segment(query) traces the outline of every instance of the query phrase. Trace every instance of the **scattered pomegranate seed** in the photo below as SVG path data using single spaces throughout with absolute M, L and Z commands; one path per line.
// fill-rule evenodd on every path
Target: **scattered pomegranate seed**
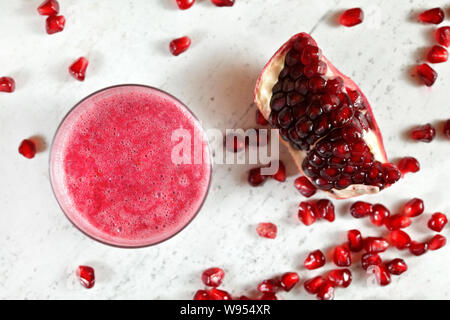
M 364 18 L 364 14 L 361 8 L 353 8 L 347 10 L 340 16 L 339 23 L 344 26 L 349 27 L 351 27 L 359 24 L 363 22 Z
M 4 92 L 11 93 L 15 91 L 15 82 L 13 78 L 9 77 L 0 77 L 0 92 Z
M 448 222 L 448 220 L 445 214 L 438 212 L 433 214 L 428 222 L 428 227 L 432 230 L 437 232 L 441 232 L 442 230 Z
M 186 10 L 190 8 L 194 5 L 195 1 L 196 0 L 176 0 L 178 7 L 182 10 Z
M 432 86 L 435 82 L 437 78 L 437 72 L 432 68 L 428 65 L 424 63 L 425 64 L 420 64 L 417 68 L 417 72 L 419 76 L 422 80 L 426 86 Z
M 277 235 L 277 227 L 275 224 L 271 223 L 259 223 L 257 226 L 256 230 L 259 236 L 262 237 L 270 239 L 275 239 Z
M 317 294 L 319 290 L 327 281 L 326 279 L 321 276 L 317 276 L 317 277 L 311 279 L 304 282 L 304 287 L 307 292 L 311 294 Z
M 420 215 L 424 212 L 424 201 L 418 198 L 413 198 L 405 203 L 402 209 L 402 214 L 408 217 L 416 217 Z
M 284 290 L 288 292 L 289 291 L 300 281 L 300 277 L 299 277 L 298 273 L 294 272 L 287 272 L 282 275 L 280 281 L 280 285 Z
M 191 40 L 189 37 L 185 36 L 180 38 L 172 40 L 169 47 L 170 48 L 170 52 L 175 56 L 177 56 L 184 52 L 189 48 L 191 44 Z
M 254 168 L 249 171 L 248 181 L 250 184 L 251 185 L 256 187 L 261 185 L 266 181 L 267 177 L 267 176 L 261 174 L 261 169 L 259 166 L 258 168 Z
M 259 299 L 260 300 L 278 300 L 277 296 L 273 293 L 264 293 L 264 295 L 263 293 Z
M 411 173 L 409 172 L 413 173 L 418 172 L 420 169 L 420 164 L 416 158 L 412 157 L 403 157 L 405 158 L 401 158 L 397 165 L 402 174 Z
M 409 250 L 411 254 L 418 256 L 422 255 L 428 251 L 428 244 L 426 243 L 420 243 L 416 241 L 411 241 L 410 245 L 409 246 Z
M 284 163 L 281 161 L 279 161 L 278 164 L 278 170 L 272 177 L 276 180 L 281 182 L 285 182 L 286 180 L 286 169 Z
M 373 210 L 373 208 L 372 204 L 366 202 L 360 201 L 358 201 L 351 205 L 350 211 L 351 215 L 355 218 L 362 218 L 367 216 L 371 214 Z
M 259 292 L 264 293 L 275 293 L 278 291 L 280 284 L 279 286 L 279 282 L 272 279 L 267 279 L 269 280 L 265 280 L 258 284 L 257 289 Z
M 95 283 L 95 273 L 93 268 L 88 266 L 79 266 L 76 272 L 76 274 L 80 281 L 81 285 L 88 289 L 94 287 Z
M 434 236 L 427 242 L 429 251 L 430 250 L 437 250 L 445 246 L 446 244 L 446 238 L 443 236 L 439 234 L 438 234 Z
M 352 280 L 352 274 L 350 270 L 348 269 L 336 269 L 329 272 L 328 276 L 328 280 L 332 282 L 335 286 L 340 287 L 346 288 L 347 287 L 351 284 Z
M 316 250 L 310 253 L 309 253 L 304 262 L 304 265 L 306 269 L 311 270 L 317 269 L 325 265 L 326 260 L 324 255 L 321 250 Z
M 21 143 L 18 150 L 20 154 L 29 159 L 30 159 L 34 158 L 37 151 L 36 150 L 36 145 L 32 140 L 26 139 L 21 142 Z
M 360 231 L 355 229 L 353 230 L 349 230 L 347 234 L 348 240 L 348 245 L 350 250 L 354 252 L 358 252 L 362 250 L 364 242 Z
M 219 7 L 230 7 L 234 5 L 235 1 L 236 0 L 211 0 L 211 2 L 215 5 Z
M 389 237 L 390 243 L 398 249 L 402 250 L 408 248 L 411 242 L 411 239 L 409 235 L 405 232 L 401 230 L 395 230 L 391 232 L 390 231 Z
M 446 26 L 445 27 L 441 27 L 437 29 L 436 34 L 436 38 L 439 44 L 443 46 L 448 47 L 450 46 L 450 27 Z
M 335 248 L 333 256 L 333 261 L 337 266 L 342 267 L 346 267 L 350 266 L 352 262 L 350 250 L 344 245 L 340 245 Z
M 222 269 L 218 268 L 212 268 L 205 270 L 202 274 L 202 280 L 203 282 L 206 286 L 217 287 L 221 284 L 225 275 L 225 273 Z
M 367 237 L 364 241 L 364 250 L 369 253 L 377 253 L 386 251 L 389 246 L 388 242 L 383 238 L 377 237 Z
M 213 288 L 208 291 L 208 296 L 209 300 L 232 300 L 231 295 L 227 292 L 223 290 L 220 290 L 216 288 Z
M 450 119 L 446 121 L 445 122 L 443 128 L 443 132 L 445 136 L 449 139 L 450 139 Z
M 209 296 L 207 291 L 205 290 L 198 290 L 195 294 L 193 300 L 209 300 Z
M 54 15 L 50 16 L 46 19 L 46 32 L 49 34 L 54 34 L 63 31 L 65 26 L 65 17 L 62 15 L 58 16 Z
M 391 277 L 388 269 L 386 265 L 385 264 L 381 264 L 373 267 L 378 283 L 382 286 L 386 286 L 390 284 L 391 282 Z
M 224 145 L 225 147 L 228 151 L 237 153 L 245 149 L 246 143 L 244 136 L 237 134 L 230 134 L 232 133 L 228 134 L 224 137 Z
M 406 216 L 400 214 L 396 214 L 387 219 L 385 223 L 386 227 L 390 230 L 397 230 L 406 228 L 410 226 L 412 222 L 410 218 Z
M 430 50 L 427 55 L 427 58 L 428 62 L 433 63 L 439 63 L 446 62 L 448 59 L 448 50 L 443 47 L 435 45 Z
M 396 258 L 386 263 L 386 265 L 390 274 L 396 275 L 400 275 L 406 271 L 407 271 L 408 268 L 407 265 L 403 259 Z
M 259 126 L 260 125 L 264 126 L 269 124 L 269 122 L 267 121 L 259 110 L 258 108 L 256 111 L 256 122 Z
M 321 300 L 333 300 L 334 298 L 334 294 L 335 284 L 332 282 L 326 279 L 325 284 L 324 284 L 320 287 L 317 293 L 317 298 Z
M 84 81 L 86 74 L 86 72 L 89 62 L 86 58 L 82 57 L 79 57 L 69 68 L 69 73 L 76 79 L 80 81 Z
M 335 221 L 335 208 L 333 204 L 330 200 L 326 199 L 320 199 L 322 200 L 318 200 L 315 204 L 317 212 L 317 217 L 320 218 L 325 219 L 331 222 Z
M 316 193 L 317 189 L 305 176 L 302 176 L 295 179 L 294 184 L 295 188 L 304 196 L 306 197 L 310 197 L 314 195 Z
M 377 226 L 382 226 L 386 220 L 390 217 L 390 212 L 386 207 L 381 204 L 376 204 L 373 206 L 373 210 L 370 215 L 370 219 L 373 224 Z
M 301 202 L 299 206 L 298 215 L 299 219 L 307 226 L 311 225 L 316 221 L 317 217 L 317 213 L 315 208 L 311 203 L 307 202 Z
M 59 5 L 58 1 L 54 0 L 45 0 L 38 8 L 38 12 L 40 15 L 47 16 L 57 15 L 59 12 Z
M 361 264 L 363 269 L 366 270 L 371 266 L 377 266 L 381 264 L 382 264 L 382 260 L 380 256 L 376 253 L 367 253 L 361 256 Z
M 419 20 L 424 23 L 438 24 L 442 22 L 444 19 L 444 15 L 445 17 L 444 11 L 440 8 L 434 8 L 423 12 L 419 14 Z

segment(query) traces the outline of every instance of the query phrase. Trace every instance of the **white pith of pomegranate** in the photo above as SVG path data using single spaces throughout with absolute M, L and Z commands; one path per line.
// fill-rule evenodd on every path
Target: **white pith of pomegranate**
M 255 92 L 255 103 L 262 114 L 274 128 L 278 128 L 281 140 L 288 148 L 298 168 L 315 186 L 339 199 L 349 198 L 365 194 L 373 194 L 394 183 L 400 178 L 400 171 L 388 162 L 381 134 L 367 99 L 356 84 L 349 78 L 341 73 L 320 53 L 318 58 L 308 65 L 303 63 L 312 55 L 303 54 L 305 44 L 314 47 L 318 47 L 316 42 L 307 33 L 301 33 L 294 36 L 278 50 L 265 67 L 257 81 Z M 344 141 L 345 134 L 355 132 L 358 136 Z M 339 151 L 338 146 L 343 146 L 345 150 Z M 331 145 L 338 153 L 331 152 Z M 279 103 L 274 101 L 279 97 L 281 98 Z M 307 48 L 314 54 L 313 48 Z M 338 84 L 341 78 L 343 86 Z M 336 103 L 327 103 L 330 99 Z M 344 112 L 344 116 L 340 117 L 340 112 Z M 352 160 L 358 158 L 358 163 Z M 310 166 L 314 162 L 315 167 Z M 323 146 L 327 147 L 324 152 Z

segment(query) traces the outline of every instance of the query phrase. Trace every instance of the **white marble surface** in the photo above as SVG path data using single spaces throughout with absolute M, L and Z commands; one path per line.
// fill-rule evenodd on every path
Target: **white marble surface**
M 44 18 L 35 13 L 40 0 L 0 1 L 0 74 L 15 77 L 17 85 L 16 93 L 0 95 L 0 298 L 37 299 L 190 299 L 194 291 L 201 287 L 200 274 L 206 267 L 221 266 L 228 272 L 223 287 L 234 294 L 247 293 L 261 280 L 286 271 L 297 270 L 304 279 L 333 267 L 307 273 L 302 267 L 305 252 L 319 248 L 326 250 L 343 239 L 346 229 L 359 228 L 366 234 L 379 234 L 367 221 L 353 220 L 347 213 L 349 201 L 338 201 L 339 214 L 336 223 L 319 222 L 308 228 L 296 221 L 296 207 L 302 198 L 291 185 L 296 173 L 286 153 L 281 156 L 288 164 L 289 180 L 284 185 L 271 180 L 257 190 L 246 183 L 247 166 L 215 166 L 212 188 L 204 208 L 191 225 L 176 237 L 158 246 L 135 250 L 116 249 L 94 242 L 77 231 L 62 214 L 52 194 L 48 176 L 48 149 L 30 161 L 18 155 L 17 148 L 23 138 L 39 135 L 49 144 L 60 120 L 75 103 L 90 93 L 106 86 L 122 83 L 141 83 L 156 86 L 171 92 L 190 106 L 208 128 L 249 127 L 253 125 L 252 91 L 258 74 L 267 60 L 292 34 L 302 31 L 311 32 L 330 60 L 344 73 L 352 77 L 368 96 L 384 135 L 388 154 L 393 159 L 407 155 L 417 156 L 424 169 L 378 195 L 362 198 L 374 202 L 379 201 L 396 209 L 407 198 L 418 196 L 426 201 L 426 213 L 411 233 L 419 240 L 427 238 L 425 223 L 430 213 L 437 211 L 450 212 L 448 190 L 450 175 L 450 143 L 438 137 L 432 144 L 414 143 L 405 139 L 404 134 L 412 125 L 448 118 L 450 64 L 436 65 L 440 77 L 432 90 L 419 86 L 409 76 L 411 68 L 423 56 L 423 49 L 432 45 L 432 27 L 415 23 L 412 18 L 415 12 L 431 6 L 430 1 L 363 1 L 237 0 L 234 8 L 217 8 L 203 0 L 185 12 L 179 11 L 172 0 L 93 1 L 89 0 L 60 0 L 61 10 L 68 20 L 65 31 L 49 37 L 44 30 Z M 336 291 L 336 299 L 376 298 L 408 299 L 427 298 L 450 298 L 450 279 L 448 272 L 450 245 L 443 249 L 418 258 L 404 255 L 411 269 L 385 288 L 367 286 L 364 275 L 356 270 L 354 283 L 349 289 Z M 335 26 L 333 18 L 340 9 L 363 5 L 367 20 L 360 26 L 351 29 Z M 97 283 L 94 289 L 86 290 L 70 282 L 73 269 L 80 264 L 89 264 L 97 269 Z M 67 73 L 67 66 L 81 54 L 91 59 L 85 83 L 74 81 Z M 187 53 L 175 58 L 168 53 L 168 43 L 173 37 L 191 35 L 194 44 Z M 272 221 L 279 225 L 279 236 L 275 241 L 257 238 L 254 227 L 260 221 Z M 299 288 L 282 296 L 287 299 L 311 299 Z M 447 1 L 433 1 L 433 6 L 449 4 Z M 399 256 L 395 250 L 384 255 L 390 257 Z

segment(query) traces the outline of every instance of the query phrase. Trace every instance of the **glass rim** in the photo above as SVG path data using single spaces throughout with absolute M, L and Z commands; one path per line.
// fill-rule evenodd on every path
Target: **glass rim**
M 60 208 L 64 215 L 74 227 L 90 239 L 105 245 L 117 248 L 128 249 L 136 249 L 154 246 L 160 244 L 169 240 L 185 229 L 197 216 L 203 207 L 209 194 L 211 188 L 211 184 L 213 167 L 213 162 L 211 149 L 206 132 L 199 119 L 189 107 L 179 99 L 173 95 L 161 89 L 148 85 L 129 83 L 131 84 L 121 84 L 109 86 L 98 90 L 88 95 L 79 101 L 64 115 L 55 131 L 50 147 L 48 163 L 49 177 L 52 192 Z M 163 94 L 179 103 L 183 108 L 191 114 L 198 125 L 206 143 L 210 161 L 209 168 L 208 184 L 205 191 L 203 198 L 197 210 L 184 224 L 179 230 L 165 238 L 153 243 L 138 245 L 123 245 L 110 242 L 98 238 L 90 234 L 80 226 L 75 223 L 64 209 L 55 191 L 55 187 L 53 182 L 52 165 L 54 143 L 62 126 L 70 114 L 85 101 L 98 94 L 108 90 L 122 87 L 138 87 L 153 90 Z

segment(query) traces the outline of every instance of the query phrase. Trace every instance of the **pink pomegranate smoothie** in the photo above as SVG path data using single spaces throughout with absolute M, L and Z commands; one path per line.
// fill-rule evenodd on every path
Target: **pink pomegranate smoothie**
M 117 246 L 136 247 L 154 244 L 169 238 L 185 227 L 193 218 L 200 209 L 209 188 L 211 166 L 209 150 L 205 135 L 198 121 L 183 104 L 171 96 L 156 89 L 143 86 L 126 85 L 109 88 L 93 94 L 78 104 L 67 116 L 62 123 L 55 137 L 51 154 L 51 181 L 57 199 L 64 212 L 77 227 L 90 236 L 100 241 Z M 187 130 L 191 135 L 193 142 L 201 146 L 203 153 L 203 160 L 201 164 L 174 164 L 171 159 L 172 149 L 179 141 L 171 142 L 172 132 L 180 128 Z

